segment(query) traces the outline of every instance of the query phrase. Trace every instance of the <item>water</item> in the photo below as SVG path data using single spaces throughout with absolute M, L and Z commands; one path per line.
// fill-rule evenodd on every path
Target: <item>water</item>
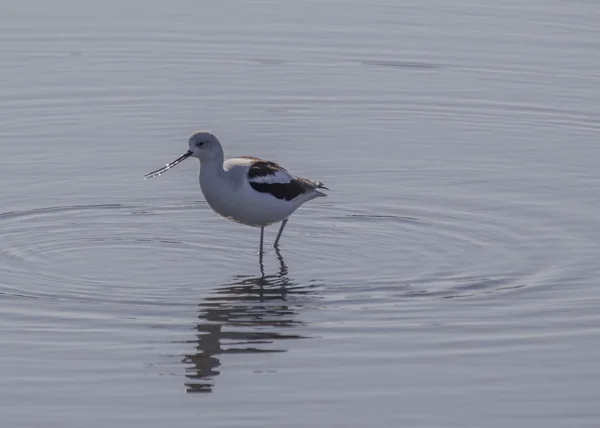
M 598 29 L 600 10 L 593 1 L 502 1 L 490 6 L 474 2 L 260 1 L 90 2 L 32 0 L 3 6 L 0 16 L 0 193 L 0 340 L 0 419 L 3 427 L 207 426 L 364 427 L 596 427 L 600 422 L 600 370 L 599 257 L 600 123 Z M 279 252 L 268 249 L 263 276 L 257 259 L 258 231 L 219 219 L 205 204 L 197 184 L 198 163 L 191 159 L 157 179 L 143 181 L 143 175 L 185 151 L 188 135 L 197 128 L 211 128 L 221 139 L 228 155 L 259 155 L 280 162 L 295 173 L 326 182 L 331 196 L 307 204 L 290 219 Z M 267 230 L 267 243 L 275 238 L 277 227 Z

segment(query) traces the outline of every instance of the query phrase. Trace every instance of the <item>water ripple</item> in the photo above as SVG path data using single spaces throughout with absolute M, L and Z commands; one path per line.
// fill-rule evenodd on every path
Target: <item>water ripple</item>
M 181 228 L 156 227 L 156 216 L 176 217 L 197 206 L 178 203 L 149 206 L 149 202 L 140 201 L 136 204 L 103 204 L 43 207 L 24 211 L 0 213 L 0 224 L 3 236 L 3 245 L 0 250 L 2 279 L 0 283 L 0 293 L 5 296 L 14 296 L 52 300 L 72 300 L 85 303 L 131 305 L 173 305 L 184 304 L 174 291 L 190 287 L 189 276 L 182 274 L 180 267 L 191 253 L 211 245 L 197 242 Z M 224 254 L 217 248 L 212 248 L 213 253 L 223 258 Z M 136 215 L 136 220 L 132 222 L 131 215 Z

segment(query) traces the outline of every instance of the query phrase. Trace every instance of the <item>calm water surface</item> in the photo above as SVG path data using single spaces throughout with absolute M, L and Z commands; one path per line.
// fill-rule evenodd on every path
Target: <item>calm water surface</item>
M 2 6 L 0 17 L 0 318 L 0 426 L 5 427 L 314 427 L 596 427 L 600 425 L 600 266 L 600 160 L 599 35 L 600 9 L 595 2 L 550 0 L 481 2 L 309 1 L 120 1 L 92 2 L 30 0 Z M 206 205 L 197 184 L 198 162 L 190 160 L 158 179 L 144 181 L 142 176 L 186 150 L 188 135 L 197 128 L 210 128 L 220 137 L 228 155 L 256 155 L 279 161 L 295 173 L 322 180 L 331 188 L 330 196 L 308 203 L 289 221 L 280 252 L 268 249 L 262 272 L 257 260 L 258 231 L 220 219 Z M 276 226 L 266 232 L 269 243 L 275 238 Z

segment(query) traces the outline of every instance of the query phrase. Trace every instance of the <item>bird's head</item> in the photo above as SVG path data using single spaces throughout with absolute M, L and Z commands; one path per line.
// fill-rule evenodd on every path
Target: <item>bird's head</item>
M 161 168 L 151 172 L 145 175 L 145 178 L 151 178 L 162 174 L 180 163 L 189 157 L 197 157 L 201 162 L 208 161 L 222 157 L 223 154 L 221 144 L 215 135 L 209 131 L 201 130 L 193 133 L 188 140 L 189 149 L 179 157 Z

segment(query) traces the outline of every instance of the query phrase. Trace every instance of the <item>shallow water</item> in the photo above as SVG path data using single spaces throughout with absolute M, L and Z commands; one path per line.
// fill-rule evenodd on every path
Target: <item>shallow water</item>
M 92 4 L 63 0 L 49 4 L 38 0 L 7 5 L 0 15 L 0 192 L 0 341 L 0 420 L 5 427 L 232 426 L 597 427 L 600 423 L 600 368 L 599 259 L 600 122 L 598 30 L 600 11 L 592 1 L 502 1 L 490 6 L 473 2 L 311 1 L 297 2 L 108 2 Z M 189 133 L 207 127 L 219 135 L 228 155 L 255 155 L 278 161 L 295 173 L 324 181 L 332 192 L 298 210 L 286 228 L 280 253 L 269 247 L 262 269 L 257 260 L 258 231 L 218 218 L 205 203 L 197 184 L 198 163 L 191 159 L 157 179 L 144 180 L 142 176 L 185 151 Z M 275 238 L 277 227 L 267 229 L 267 243 Z

